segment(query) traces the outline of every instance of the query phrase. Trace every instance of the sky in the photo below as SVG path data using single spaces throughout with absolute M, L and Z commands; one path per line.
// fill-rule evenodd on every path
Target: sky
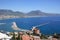
M 16 11 L 26 12 L 26 13 L 31 11 L 34 10 L 39 10 L 43 12 L 50 13 L 60 13 L 60 0 L 0 0 L 0 9 L 6 9 Z

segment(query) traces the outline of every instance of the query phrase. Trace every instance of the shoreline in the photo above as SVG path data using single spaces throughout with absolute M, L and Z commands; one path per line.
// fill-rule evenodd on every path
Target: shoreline
M 9 15 L 7 16 L 0 16 L 0 20 L 8 19 L 17 18 L 30 18 L 41 17 L 49 17 L 47 16 L 20 16 L 22 17 L 18 16 L 16 16 L 12 15 L 14 16 Z

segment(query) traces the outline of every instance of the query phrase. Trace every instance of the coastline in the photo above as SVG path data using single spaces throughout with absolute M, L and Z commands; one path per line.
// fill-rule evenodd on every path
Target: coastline
M 9 15 L 0 15 L 0 20 L 8 19 L 17 18 L 29 18 L 40 17 L 49 17 L 47 16 L 21 16 Z

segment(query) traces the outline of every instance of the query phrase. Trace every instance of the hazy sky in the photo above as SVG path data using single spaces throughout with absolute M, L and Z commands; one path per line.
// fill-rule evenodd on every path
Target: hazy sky
M 44 12 L 51 13 L 60 13 L 60 0 L 0 0 L 0 9 L 8 9 L 16 11 L 28 12 L 34 10 L 40 10 Z

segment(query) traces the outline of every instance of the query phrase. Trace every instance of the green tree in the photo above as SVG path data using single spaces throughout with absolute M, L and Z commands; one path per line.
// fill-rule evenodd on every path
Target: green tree
M 14 31 L 13 34 L 12 40 L 16 40 Z
M 18 36 L 17 40 L 21 40 L 20 33 L 18 31 Z

